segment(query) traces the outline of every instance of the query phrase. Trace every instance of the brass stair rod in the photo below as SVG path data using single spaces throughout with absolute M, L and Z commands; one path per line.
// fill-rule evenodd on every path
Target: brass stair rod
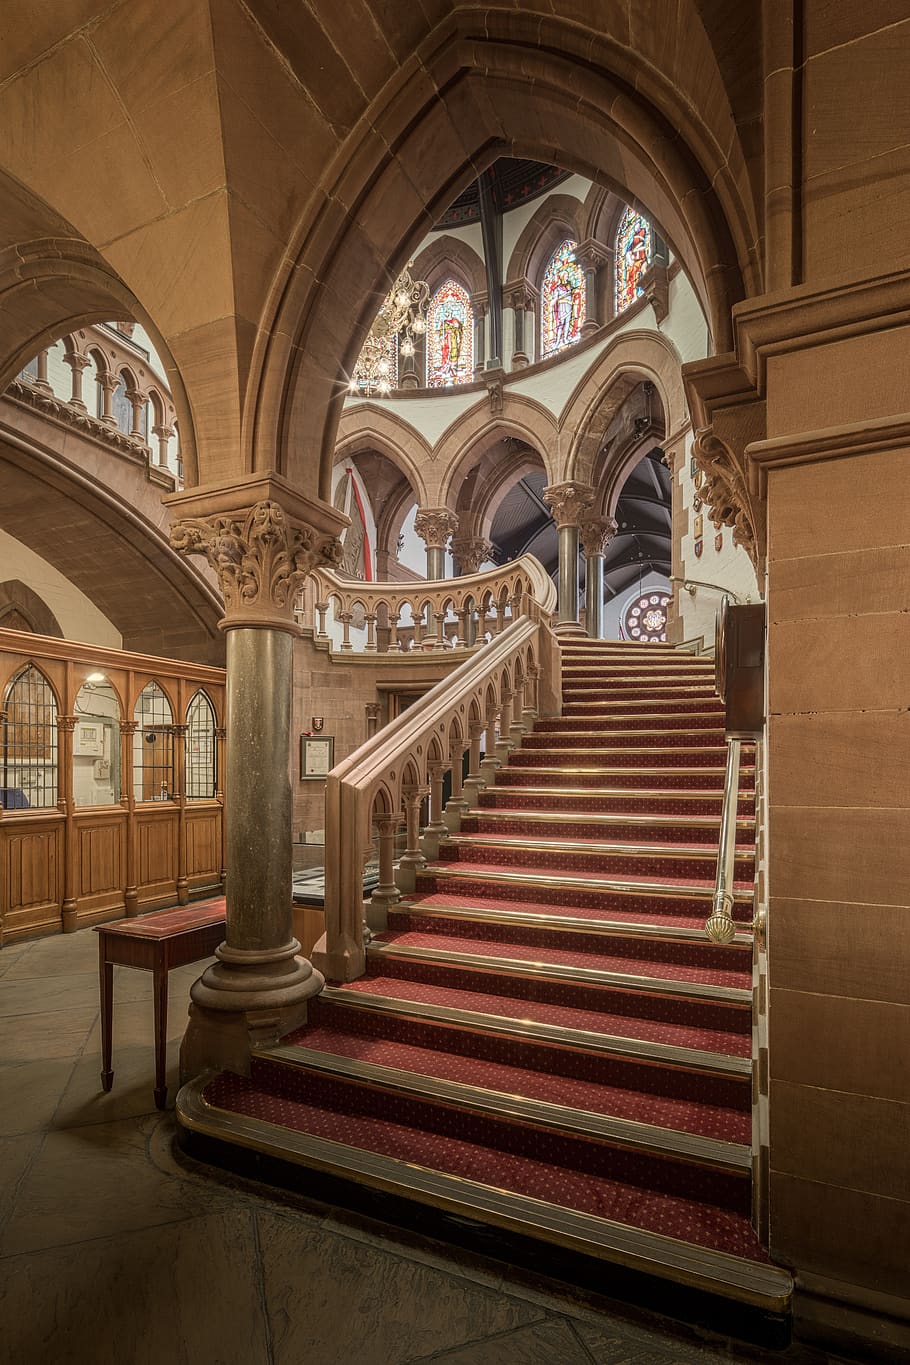
M 736 929 L 733 917 L 737 817 L 738 813 L 741 740 L 737 738 L 727 738 L 728 745 L 723 805 L 718 854 L 717 871 L 712 913 L 705 923 L 705 931 L 708 938 L 719 945 L 733 941 Z

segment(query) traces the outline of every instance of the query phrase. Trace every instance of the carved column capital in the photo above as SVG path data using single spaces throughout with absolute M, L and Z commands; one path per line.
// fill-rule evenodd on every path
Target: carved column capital
M 319 565 L 337 566 L 343 553 L 338 536 L 349 520 L 329 507 L 302 497 L 275 475 L 254 476 L 225 489 L 179 493 L 166 499 L 175 514 L 170 533 L 172 546 L 182 555 L 202 554 L 217 573 L 225 602 L 225 615 L 221 623 L 223 630 L 247 625 L 296 631 L 294 606 L 304 580 Z
M 594 500 L 594 490 L 592 486 L 572 481 L 568 481 L 563 483 L 549 486 L 543 490 L 543 500 L 551 508 L 557 527 L 569 526 L 573 527 L 578 526 Z
M 612 261 L 613 253 L 611 249 L 594 238 L 588 238 L 575 248 L 575 259 L 584 270 L 589 272 L 598 270 L 602 266 Z
M 434 508 L 432 509 L 419 509 L 415 518 L 414 528 L 417 535 L 425 542 L 427 549 L 444 549 L 448 539 L 458 528 L 458 516 L 447 508 Z
M 63 361 L 74 370 L 82 371 L 90 365 L 90 360 L 89 356 L 74 352 L 70 352 L 63 355 Z
M 586 558 L 605 554 L 607 548 L 619 529 L 617 521 L 612 517 L 585 518 L 580 524 L 580 540 Z
M 492 554 L 492 544 L 481 537 L 459 536 L 453 538 L 451 544 L 452 553 L 459 565 L 462 574 L 471 574 L 479 572 L 481 566 Z

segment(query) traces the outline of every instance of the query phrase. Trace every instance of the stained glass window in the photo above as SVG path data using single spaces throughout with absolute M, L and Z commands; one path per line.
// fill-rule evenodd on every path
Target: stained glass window
M 642 277 L 650 262 L 652 253 L 652 230 L 646 219 L 629 207 L 621 219 L 617 233 L 615 252 L 615 304 L 617 313 L 626 308 L 643 293 Z
M 473 374 L 473 314 L 469 294 L 452 279 L 444 283 L 431 298 L 427 313 L 427 387 L 446 387 L 471 381 Z
M 654 643 L 666 641 L 667 610 L 671 595 L 665 591 L 657 590 L 642 595 L 631 603 L 625 613 L 624 628 L 626 637 L 633 641 Z
M 566 239 L 552 256 L 544 275 L 541 292 L 541 357 L 545 358 L 575 343 L 579 338 L 586 313 L 585 283 L 582 270 L 575 257 L 577 243 Z

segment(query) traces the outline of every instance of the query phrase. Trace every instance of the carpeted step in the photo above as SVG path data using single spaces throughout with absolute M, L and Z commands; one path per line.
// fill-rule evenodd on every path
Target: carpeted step
M 494 1018 L 579 1030 L 591 1034 L 739 1058 L 749 1057 L 751 1042 L 751 1010 L 740 992 L 730 989 L 690 986 L 687 994 L 673 994 L 658 988 L 597 985 L 573 981 L 553 980 L 518 971 L 483 971 L 473 966 L 379 953 L 369 956 L 366 974 L 345 986 L 346 995 L 379 997 L 489 1015 Z
M 643 713 L 623 712 L 585 716 L 571 715 L 535 721 L 532 731 L 533 735 L 558 734 L 581 734 L 585 736 L 632 730 L 648 732 L 684 730 L 714 730 L 723 736 L 724 730 L 724 720 L 722 711 L 702 712 L 667 712 L 659 715 L 647 710 Z
M 710 727 L 657 727 L 653 728 L 609 726 L 599 725 L 586 731 L 574 730 L 562 731 L 551 729 L 524 734 L 521 743 L 521 752 L 532 753 L 542 750 L 565 749 L 576 751 L 581 747 L 587 751 L 617 748 L 641 748 L 652 743 L 660 746 L 661 750 L 667 748 L 697 748 L 706 747 L 718 750 L 725 744 L 724 730 L 715 725 Z
M 621 972 L 745 989 L 751 988 L 751 944 L 718 946 L 708 942 L 641 936 L 628 932 L 608 935 L 515 923 L 480 921 L 463 916 L 424 915 L 413 905 L 389 912 L 388 929 L 373 936 L 372 943 L 386 945 L 394 950 L 403 947 L 437 948 L 441 954 L 458 952 L 573 967 L 582 971 Z
M 284 1040 L 287 1044 L 474 1086 L 507 1096 L 512 1095 L 730 1142 L 748 1144 L 751 1139 L 751 1089 L 746 1076 L 717 1076 L 693 1066 L 663 1066 L 576 1049 L 531 1039 L 523 1040 L 481 1030 L 458 1029 L 434 1019 L 384 1015 L 323 997 L 313 1002 L 306 1026 Z
M 713 884 L 696 886 L 680 883 L 660 883 L 643 878 L 625 877 L 621 879 L 591 878 L 554 873 L 550 875 L 492 867 L 483 870 L 475 866 L 451 864 L 444 866 L 436 864 L 432 869 L 418 872 L 416 880 L 419 895 L 448 895 L 458 898 L 492 899 L 525 904 L 532 898 L 540 906 L 582 907 L 611 917 L 618 913 L 684 915 L 703 924 L 710 913 Z M 733 919 L 745 925 L 752 920 L 752 894 L 743 892 L 734 900 Z
M 577 699 L 563 699 L 562 719 L 588 719 L 594 717 L 606 720 L 615 715 L 635 715 L 645 718 L 655 718 L 667 715 L 715 715 L 722 725 L 725 713 L 723 705 L 707 697 L 680 697 L 672 695 L 659 699 L 644 699 L 637 693 L 620 698 L 611 693 L 593 701 L 581 693 Z
M 418 891 L 397 903 L 401 908 L 424 914 L 461 914 L 474 919 L 489 917 L 501 922 L 513 919 L 521 923 L 539 922 L 552 926 L 560 924 L 581 928 L 588 926 L 600 934 L 625 927 L 640 935 L 650 932 L 656 935 L 695 935 L 704 942 L 704 922 L 710 907 L 706 904 L 696 907 L 664 897 L 657 908 L 645 908 L 640 904 L 618 904 L 619 896 L 609 906 L 577 904 L 571 901 L 547 902 L 539 900 L 533 893 L 510 900 L 496 894 L 500 887 L 488 887 L 490 894 L 473 896 L 454 886 L 450 889 L 431 892 Z M 750 927 L 747 916 L 741 920 L 740 933 L 749 934 Z
M 413 1097 L 397 1096 L 391 1119 L 387 1097 L 381 1089 L 310 1071 L 303 1079 L 288 1066 L 281 1090 L 261 1089 L 254 1080 L 223 1073 L 204 1086 L 204 1098 L 210 1106 L 382 1156 L 462 1180 L 610 1220 L 755 1260 L 765 1259 L 749 1224 L 749 1182 L 738 1175 L 633 1152 L 610 1150 L 609 1175 L 605 1175 L 603 1144 L 453 1109 Z
M 541 838 L 509 838 L 499 835 L 452 836 L 441 843 L 436 868 L 450 865 L 513 868 L 533 876 L 544 876 L 552 872 L 566 872 L 582 876 L 643 877 L 653 880 L 678 880 L 706 886 L 713 885 L 716 869 L 716 853 L 709 848 L 696 845 L 678 848 L 661 845 L 610 844 L 601 840 L 552 841 L 548 844 Z M 754 850 L 737 849 L 735 865 L 736 886 L 744 890 L 754 874 Z
M 656 770 L 686 767 L 725 769 L 726 748 L 715 745 L 665 747 L 643 746 L 639 743 L 628 747 L 606 746 L 597 749 L 596 753 L 589 747 L 564 747 L 518 748 L 509 753 L 508 766 L 525 769 L 539 765 L 543 767 L 561 766 L 568 772 L 592 768 L 596 763 L 604 768 L 617 767 Z
M 524 784 L 518 794 L 512 786 L 497 784 L 480 791 L 479 804 L 473 814 L 494 810 L 513 811 L 518 808 L 531 812 L 572 812 L 698 816 L 720 820 L 724 798 L 720 790 L 713 794 L 706 790 L 654 790 L 630 788 L 577 790 L 571 787 L 535 787 Z M 745 789 L 739 796 L 739 817 L 754 817 L 754 792 Z
M 509 765 L 496 770 L 496 784 L 498 788 L 527 786 L 602 790 L 609 789 L 656 787 L 671 791 L 678 788 L 689 790 L 701 789 L 722 795 L 725 769 L 719 766 L 686 767 L 682 765 L 672 767 L 600 765 L 530 764 L 516 764 L 511 755 Z M 740 771 L 740 791 L 751 791 L 754 787 L 754 769 L 746 764 Z
M 625 809 L 620 813 L 536 811 L 524 808 L 481 809 L 461 818 L 460 835 L 525 835 L 529 838 L 559 838 L 574 839 L 594 837 L 616 842 L 705 844 L 717 851 L 720 825 L 719 815 L 676 814 L 658 814 L 652 811 L 636 815 Z M 744 847 L 748 846 L 754 824 L 749 818 L 741 818 L 738 827 L 738 835 Z

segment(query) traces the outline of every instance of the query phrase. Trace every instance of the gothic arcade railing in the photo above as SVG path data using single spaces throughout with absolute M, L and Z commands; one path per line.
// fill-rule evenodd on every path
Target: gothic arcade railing
M 371 851 L 374 824 L 379 836 L 379 882 L 368 911 L 371 927 L 382 927 L 387 907 L 413 886 L 415 872 L 438 851 L 439 838 L 458 826 L 461 815 L 476 803 L 478 793 L 539 714 L 558 714 L 561 702 L 559 650 L 549 623 L 555 606 L 555 588 L 536 561 L 520 560 L 511 594 L 503 603 L 502 624 L 482 649 L 472 650 L 451 674 L 333 769 L 327 777 L 325 807 L 326 876 L 325 932 L 313 951 L 313 962 L 333 981 L 353 980 L 365 969 L 363 879 L 364 863 Z M 474 575 L 468 579 L 421 585 L 421 596 L 439 616 L 452 598 L 456 614 L 469 609 L 462 604 L 472 597 L 483 610 L 484 596 L 477 584 L 491 575 Z M 394 840 L 400 825 L 406 825 L 406 847 L 393 876 Z M 420 810 L 425 798 L 429 799 L 429 820 L 420 839 Z M 443 786 L 447 774 L 451 775 L 451 798 L 443 808 Z M 469 755 L 467 777 L 463 779 L 464 753 Z
M 509 565 L 452 579 L 406 583 L 354 581 L 327 569 L 316 570 L 303 596 L 297 619 L 312 632 L 314 640 L 333 653 L 349 655 L 353 653 L 399 655 L 409 653 L 473 648 L 494 639 L 525 612 L 531 600 L 541 606 L 556 599 L 552 584 L 540 562 L 527 554 Z

